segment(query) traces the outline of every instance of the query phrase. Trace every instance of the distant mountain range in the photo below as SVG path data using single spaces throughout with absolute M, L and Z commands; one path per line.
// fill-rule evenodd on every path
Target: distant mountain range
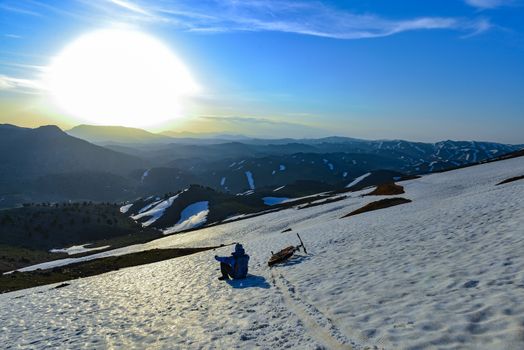
M 434 143 L 424 143 L 399 140 L 365 140 L 341 137 L 333 137 L 318 139 L 285 139 L 271 140 L 255 139 L 233 135 L 217 135 L 221 138 L 214 138 L 209 135 L 178 138 L 161 134 L 155 134 L 139 129 L 82 125 L 65 132 L 54 126 L 45 126 L 35 129 L 23 128 L 11 125 L 0 125 L 0 207 L 11 207 L 29 201 L 89 200 L 100 201 L 121 201 L 182 190 L 195 183 L 228 194 L 285 190 L 288 197 L 308 193 L 308 187 L 334 190 L 344 188 L 360 177 L 370 173 L 362 183 L 384 181 L 404 176 L 438 171 L 483 161 L 522 149 L 524 145 L 509 145 L 497 143 L 468 141 L 445 141 Z
M 171 137 L 149 132 L 141 129 L 117 126 L 104 126 L 84 125 L 80 125 L 66 131 L 67 134 L 96 144 L 105 144 L 109 143 L 116 144 L 141 143 L 168 143 L 172 141 Z
M 217 133 L 197 133 L 168 131 L 160 133 L 152 133 L 141 129 L 118 126 L 79 125 L 65 132 L 70 135 L 96 144 L 105 145 L 110 144 L 117 145 L 140 144 L 156 144 L 179 143 L 193 143 L 204 144 L 222 142 L 250 140 L 249 138 L 241 135 L 233 135 Z

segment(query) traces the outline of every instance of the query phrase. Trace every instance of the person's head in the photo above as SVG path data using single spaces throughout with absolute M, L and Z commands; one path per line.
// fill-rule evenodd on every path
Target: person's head
M 237 243 L 235 246 L 235 251 L 233 252 L 232 253 L 233 256 L 237 256 L 244 255 L 245 253 L 245 251 L 243 247 L 240 243 Z

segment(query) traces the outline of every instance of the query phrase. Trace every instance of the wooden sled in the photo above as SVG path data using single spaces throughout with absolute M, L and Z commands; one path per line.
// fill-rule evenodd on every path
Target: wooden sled
M 268 266 L 272 266 L 276 264 L 284 262 L 294 255 L 294 253 L 298 251 L 302 248 L 305 254 L 307 254 L 307 251 L 298 233 L 297 234 L 298 238 L 300 242 L 300 244 L 296 246 L 289 246 L 281 250 L 276 253 L 271 252 L 272 255 L 268 262 Z

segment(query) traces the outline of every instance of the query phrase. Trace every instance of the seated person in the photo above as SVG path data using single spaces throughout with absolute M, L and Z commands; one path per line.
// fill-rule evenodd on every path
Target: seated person
M 246 278 L 248 270 L 249 255 L 245 254 L 244 248 L 241 244 L 237 243 L 235 246 L 235 251 L 231 253 L 231 256 L 223 257 L 215 256 L 215 259 L 220 262 L 220 267 L 222 276 L 217 279 L 221 280 L 228 280 L 230 277 L 234 279 L 241 279 Z

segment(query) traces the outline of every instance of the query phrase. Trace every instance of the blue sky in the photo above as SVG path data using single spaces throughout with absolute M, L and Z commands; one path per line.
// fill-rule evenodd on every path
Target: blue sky
M 0 0 L 0 121 L 29 126 L 52 123 L 67 128 L 80 122 L 49 103 L 39 85 L 38 76 L 54 55 L 80 35 L 101 28 L 121 27 L 142 31 L 160 39 L 188 65 L 206 92 L 192 100 L 184 118 L 158 126 L 153 130 L 168 129 L 180 131 L 221 131 L 273 137 L 292 137 L 338 135 L 367 138 L 400 138 L 425 141 L 448 139 L 486 140 L 524 144 L 524 2 L 517 0 L 434 0 L 261 1 L 257 0 L 190 1 L 73 0 L 68 1 Z

